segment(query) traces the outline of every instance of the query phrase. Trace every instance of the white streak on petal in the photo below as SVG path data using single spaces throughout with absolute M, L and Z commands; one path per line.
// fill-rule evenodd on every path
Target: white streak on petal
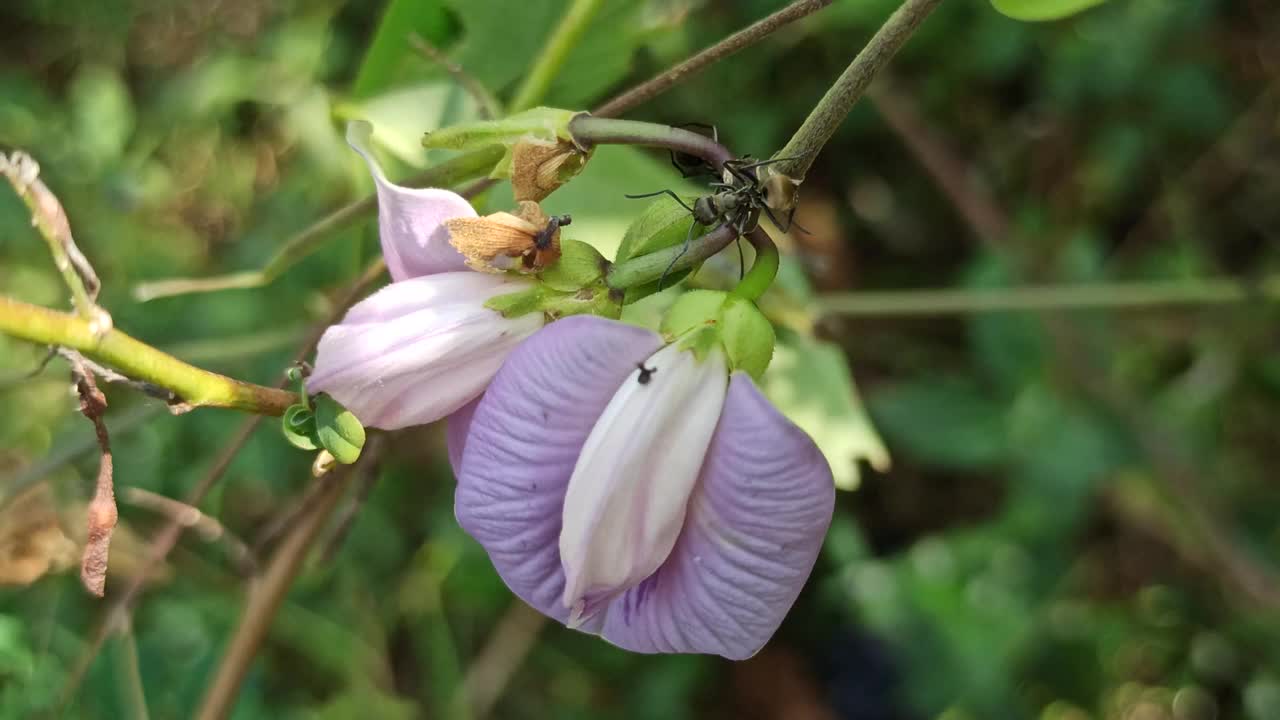
M 457 410 L 481 394 L 512 348 L 544 324 L 540 312 L 509 319 L 483 306 L 493 296 L 528 289 L 530 282 L 471 272 L 440 274 L 393 283 L 353 307 L 342 322 L 327 329 L 319 344 L 314 371 L 307 384 L 311 392 L 327 392 L 353 412 L 367 426 L 392 429 L 433 422 Z
M 610 599 L 651 575 L 668 556 L 684 524 L 688 498 L 692 492 L 723 405 L 727 386 L 727 370 L 722 353 L 713 350 L 703 361 L 671 344 L 654 354 L 643 365 L 653 371 L 647 383 L 641 383 L 639 367 L 620 387 L 590 433 L 568 484 L 559 545 L 566 578 L 563 602 L 570 611 L 571 627 L 599 612 Z
M 449 234 L 443 223 L 449 218 L 477 216 L 467 199 L 448 190 L 431 188 L 410 188 L 397 185 L 386 177 L 369 145 L 373 128 L 367 121 L 353 121 L 347 125 L 347 143 L 364 158 L 374 179 L 378 198 L 379 236 L 385 260 L 392 279 L 399 281 L 436 273 L 465 270 L 466 266 L 463 258 L 449 242 Z

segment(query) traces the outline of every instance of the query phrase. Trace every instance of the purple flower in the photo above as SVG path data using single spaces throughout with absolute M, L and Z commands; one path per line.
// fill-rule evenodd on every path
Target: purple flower
M 508 319 L 484 304 L 494 297 L 533 288 L 532 281 L 469 271 L 461 254 L 450 245 L 445 220 L 476 215 L 467 200 L 447 190 L 403 188 L 388 181 L 366 145 L 371 129 L 368 123 L 350 123 L 347 141 L 366 159 L 378 190 L 380 240 L 393 283 L 352 307 L 341 322 L 327 329 L 318 345 L 315 368 L 306 385 L 311 392 L 326 392 L 354 413 L 365 426 L 392 429 L 428 423 L 450 415 L 480 396 L 510 350 L 544 324 L 541 312 Z
M 516 594 L 548 616 L 635 652 L 712 652 L 735 660 L 750 657 L 766 643 L 793 603 L 814 564 L 832 514 L 835 492 L 829 467 L 814 443 L 767 402 L 746 372 L 728 374 L 722 350 L 703 344 L 697 353 L 645 329 L 583 315 L 554 322 L 520 345 L 508 358 L 479 404 L 450 433 L 450 453 L 457 473 L 456 514 L 461 526 L 485 547 L 501 577 Z

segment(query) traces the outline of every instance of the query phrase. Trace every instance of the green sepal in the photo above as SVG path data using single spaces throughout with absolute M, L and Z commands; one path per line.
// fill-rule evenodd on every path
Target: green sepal
M 558 140 L 573 140 L 568 128 L 569 122 L 580 112 L 546 107 L 538 107 L 497 120 L 479 121 L 459 124 L 427 133 L 423 139 L 423 146 L 429 149 L 470 150 L 497 145 L 511 146 L 519 140 L 526 137 L 551 142 Z M 509 163 L 509 157 L 503 161 Z
M 569 292 L 548 291 L 544 297 L 541 308 L 550 320 L 573 315 L 590 314 L 612 319 L 620 318 L 622 306 L 620 293 L 610 288 L 601 280 L 591 285 Z
M 485 307 L 495 311 L 507 318 L 519 317 L 532 312 L 540 311 L 547 291 L 539 285 L 531 288 L 512 293 L 494 296 L 484 303 Z
M 706 290 L 692 290 L 683 294 L 669 309 L 661 324 L 660 330 L 669 339 L 674 339 L 701 327 L 716 325 L 719 321 L 721 310 L 729 296 L 724 291 Z
M 282 417 L 282 431 L 289 443 L 303 450 L 315 450 L 320 448 L 317 436 L 315 416 L 307 405 L 300 403 L 288 406 Z
M 673 287 L 695 272 L 702 264 L 698 264 L 691 268 L 670 273 L 665 279 L 661 278 L 644 284 L 626 288 L 623 301 L 623 305 L 629 305 L 659 292 Z
M 773 326 L 752 301 L 731 295 L 721 309 L 720 328 L 721 339 L 727 354 L 731 371 L 740 370 L 747 371 L 758 383 L 773 357 L 776 337 Z
M 354 415 L 330 396 L 322 394 L 314 398 L 315 409 L 316 436 L 319 444 L 331 454 L 339 463 L 350 464 L 357 460 L 365 442 L 366 436 L 364 427 Z
M 678 245 L 699 237 L 707 231 L 706 227 L 696 224 L 689 210 L 669 196 L 663 195 L 650 204 L 638 215 L 625 232 L 616 255 L 616 261 L 620 262 Z M 694 197 L 681 198 L 692 206 Z M 691 225 L 695 226 L 690 237 Z
M 539 280 L 549 288 L 563 292 L 572 292 L 596 283 L 602 278 L 608 265 L 607 261 L 593 246 L 581 241 L 562 239 L 561 244 L 561 257 L 540 273 Z

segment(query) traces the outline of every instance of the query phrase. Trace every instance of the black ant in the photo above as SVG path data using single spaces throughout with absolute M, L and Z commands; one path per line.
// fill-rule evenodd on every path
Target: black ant
M 637 378 L 639 384 L 644 385 L 648 384 L 652 378 L 652 375 L 658 371 L 658 368 L 647 368 L 642 361 L 641 363 L 637 363 L 639 371 L 639 374 Z
M 741 159 L 725 162 L 721 180 L 709 184 L 714 193 L 696 198 L 691 207 L 672 190 L 667 189 L 650 193 L 625 196 L 634 199 L 668 195 L 691 213 L 694 219 L 681 250 L 672 260 L 659 279 L 660 290 L 671 269 L 690 247 L 696 227 L 728 224 L 733 227 L 739 239 L 756 228 L 762 211 L 781 232 L 787 232 L 794 223 L 796 183 L 782 176 L 774 175 L 761 182 L 757 172 L 759 168 L 793 158 L 776 158 L 754 162 L 745 157 Z M 686 177 L 703 174 L 714 174 L 714 169 L 704 160 L 672 151 L 672 164 Z M 745 272 L 745 262 L 739 241 L 740 274 Z M 785 222 L 780 221 L 774 212 L 789 209 Z M 717 135 L 714 126 L 703 126 L 712 128 L 714 140 Z

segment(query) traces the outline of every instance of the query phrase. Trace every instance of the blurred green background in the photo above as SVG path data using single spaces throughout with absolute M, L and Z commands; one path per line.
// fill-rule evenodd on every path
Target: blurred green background
M 818 311 L 823 292 L 1267 275 L 1280 269 L 1280 6 L 1269 0 L 1115 0 L 1065 21 L 1026 25 L 997 14 L 985 0 L 947 0 L 914 37 L 816 161 L 797 219 L 811 232 L 789 237 L 782 287 L 766 302 L 784 340 L 768 382 L 774 400 L 818 437 L 843 485 L 828 542 L 805 592 L 773 641 L 753 660 L 632 655 L 523 611 L 452 516 L 452 483 L 440 426 L 396 433 L 374 474 L 353 491 L 321 535 L 249 671 L 234 718 L 382 717 L 1189 720 L 1280 718 L 1280 477 L 1280 314 L 1261 301 L 1207 308 L 925 317 L 842 317 Z M 560 1 L 11 0 L 0 7 L 0 148 L 32 153 L 104 282 L 102 301 L 123 330 L 200 365 L 269 385 L 378 248 L 369 219 L 339 233 L 266 287 L 138 302 L 130 291 L 140 282 L 258 269 L 297 230 L 372 189 L 363 167 L 341 140 L 343 118 L 373 119 L 393 177 L 426 165 L 419 134 L 478 112 L 451 76 L 409 43 L 415 33 L 443 51 L 499 98 L 508 98 L 566 6 Z M 0 716 L 181 718 L 193 714 L 236 626 L 249 581 L 233 540 L 186 534 L 127 626 L 91 655 L 90 640 L 166 516 L 128 499 L 126 487 L 179 499 L 205 475 L 244 418 L 218 409 L 171 416 L 135 392 L 107 389 L 121 509 L 106 600 L 89 598 L 76 578 L 77 540 L 97 466 L 90 426 L 76 413 L 63 361 L 26 380 L 44 350 L 0 336 Z M 778 148 L 891 9 L 894 0 L 841 0 L 627 115 L 669 123 L 711 122 L 734 151 L 766 157 Z M 781 6 L 760 0 L 608 0 L 545 98 L 548 104 L 585 109 Z M 310 460 L 264 423 L 201 508 L 252 549 L 307 491 Z M 573 236 L 611 249 L 639 207 L 622 196 L 679 184 L 663 153 L 606 147 L 547 207 L 574 215 Z M 0 188 L 0 292 L 31 302 L 66 308 L 66 294 L 22 203 Z M 894 461 L 887 468 L 849 377 Z M 499 187 L 479 204 L 502 208 L 510 191 Z

